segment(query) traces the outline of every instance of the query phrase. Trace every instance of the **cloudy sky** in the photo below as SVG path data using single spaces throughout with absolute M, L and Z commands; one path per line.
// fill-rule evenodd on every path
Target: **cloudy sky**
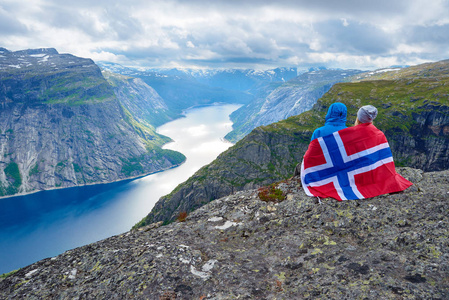
M 412 65 L 449 58 L 449 0 L 278 0 L 274 1 L 260 0 L 98 0 L 78 0 L 74 1 L 58 0 L 0 0 L 0 46 L 13 51 L 25 49 L 47 47 L 55 48 L 61 53 L 69 53 L 83 57 L 120 63 L 127 66 L 159 67 L 238 68 L 265 69 L 282 66 L 292 66 L 303 68 L 314 66 L 324 66 L 335 68 L 375 69 L 395 65 Z

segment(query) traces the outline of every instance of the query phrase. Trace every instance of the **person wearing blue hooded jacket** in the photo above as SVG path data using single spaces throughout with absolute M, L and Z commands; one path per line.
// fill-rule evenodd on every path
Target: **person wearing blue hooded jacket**
M 338 102 L 334 102 L 336 103 L 331 104 L 326 115 L 325 120 L 325 125 L 314 130 L 311 140 L 331 134 L 342 129 L 347 128 L 346 123 L 347 112 L 347 108 L 345 104 Z M 294 176 L 300 175 L 301 167 L 301 162 L 296 167 L 294 171 Z
M 331 104 L 326 115 L 325 120 L 325 125 L 316 129 L 313 133 L 311 140 L 331 134 L 334 132 L 338 131 L 347 127 L 346 125 L 347 109 L 346 105 L 337 101 L 336 103 Z

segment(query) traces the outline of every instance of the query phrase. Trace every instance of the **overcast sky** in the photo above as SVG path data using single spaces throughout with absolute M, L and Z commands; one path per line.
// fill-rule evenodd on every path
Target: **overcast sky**
M 265 69 L 286 66 L 305 68 L 312 66 L 324 66 L 334 68 L 374 69 L 398 65 L 412 65 L 449 58 L 449 0 L 278 0 L 274 1 L 238 0 L 95 0 L 78 0 L 74 1 L 58 0 L 0 0 L 0 46 L 13 51 L 25 49 L 47 47 L 55 48 L 61 53 L 69 53 L 83 57 L 120 63 L 127 66 L 158 67 L 245 68 Z

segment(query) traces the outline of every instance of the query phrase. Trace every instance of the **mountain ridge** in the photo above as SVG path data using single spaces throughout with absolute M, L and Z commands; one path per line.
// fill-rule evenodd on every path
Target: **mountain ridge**
M 143 123 L 150 127 L 154 128 L 172 120 L 178 116 L 176 114 L 171 112 L 164 100 L 154 89 L 146 84 L 142 79 L 121 75 L 107 71 L 102 71 L 102 73 L 105 78 L 112 87 L 121 104 L 127 109 L 138 122 Z
M 233 130 L 225 138 L 234 142 L 238 141 L 256 127 L 270 124 L 304 112 L 310 110 L 319 98 L 325 94 L 335 83 L 349 80 L 354 75 L 362 72 L 358 70 L 320 69 L 322 70 L 313 70 L 301 74 L 281 84 L 274 84 L 258 93 L 255 100 L 241 108 L 231 114 L 231 120 L 234 121 Z

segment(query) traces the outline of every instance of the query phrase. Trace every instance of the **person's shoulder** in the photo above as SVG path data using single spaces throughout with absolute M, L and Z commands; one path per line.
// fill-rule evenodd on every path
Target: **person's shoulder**
M 348 127 L 339 131 L 340 135 L 351 135 L 356 136 L 360 138 L 367 138 L 372 137 L 378 135 L 384 135 L 384 133 L 376 127 L 371 122 L 369 123 L 362 123 L 354 126 Z
M 324 127 L 323 125 L 322 127 L 320 127 L 314 130 L 314 132 L 313 132 L 311 140 L 315 139 L 322 136 L 322 131 Z

